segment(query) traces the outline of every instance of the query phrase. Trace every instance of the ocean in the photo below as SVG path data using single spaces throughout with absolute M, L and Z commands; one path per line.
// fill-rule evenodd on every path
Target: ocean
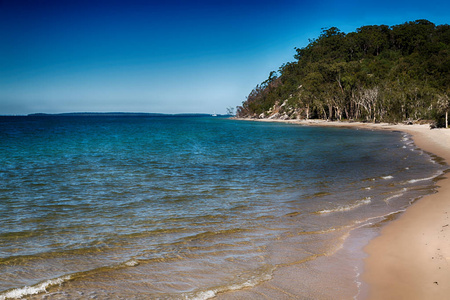
M 279 266 L 318 259 L 331 254 L 341 247 L 353 229 L 383 221 L 389 216 L 403 210 L 414 201 L 434 191 L 436 179 L 446 168 L 439 159 L 417 148 L 406 133 L 336 128 L 309 127 L 289 124 L 243 121 L 216 117 L 99 115 L 95 116 L 42 116 L 0 117 L 0 299 L 207 299 L 225 292 L 251 286 L 270 279 Z M 288 244 L 296 251 L 281 251 Z

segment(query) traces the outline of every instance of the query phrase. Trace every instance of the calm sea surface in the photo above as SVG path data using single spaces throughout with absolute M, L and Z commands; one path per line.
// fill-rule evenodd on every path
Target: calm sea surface
M 63 117 L 49 116 L 44 117 L 0 117 L 0 299 L 18 298 L 73 299 L 206 299 L 218 293 L 256 284 L 270 278 L 279 266 L 334 252 L 351 229 L 403 209 L 419 197 L 432 192 L 435 177 L 446 168 L 414 145 L 406 134 L 348 129 L 306 127 L 295 125 L 239 121 L 209 117 L 139 117 L 119 116 Z M 281 255 L 277 249 L 285 243 L 294 243 L 296 250 Z

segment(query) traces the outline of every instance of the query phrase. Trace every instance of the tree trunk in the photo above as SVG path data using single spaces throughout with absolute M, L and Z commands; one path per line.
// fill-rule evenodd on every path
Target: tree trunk
M 325 108 L 322 106 L 322 108 L 324 115 L 324 119 L 327 120 L 328 120 L 328 119 Z
M 445 127 L 448 128 L 448 111 L 447 109 L 445 116 Z

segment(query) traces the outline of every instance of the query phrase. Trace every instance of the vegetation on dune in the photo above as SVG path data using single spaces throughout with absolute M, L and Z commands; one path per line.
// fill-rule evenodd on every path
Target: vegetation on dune
M 295 61 L 283 64 L 278 70 L 270 73 L 268 79 L 255 87 L 237 110 L 236 115 L 240 117 L 264 118 L 301 119 L 319 118 L 329 120 L 350 120 L 396 122 L 405 121 L 434 120 L 442 126 L 445 122 L 445 117 L 450 105 L 450 25 L 436 25 L 426 20 L 418 20 L 394 26 L 378 25 L 360 27 L 357 31 L 346 34 L 334 27 L 324 30 L 318 38 L 311 40 L 305 48 L 296 48 Z

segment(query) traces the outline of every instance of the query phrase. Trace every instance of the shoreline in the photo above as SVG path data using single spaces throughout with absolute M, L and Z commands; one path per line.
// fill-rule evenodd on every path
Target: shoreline
M 450 291 L 450 178 L 444 174 L 437 184 L 436 193 L 424 197 L 415 202 L 410 206 L 398 217 L 384 225 L 378 235 L 370 239 L 369 243 L 362 247 L 365 253 L 363 272 L 359 277 L 362 281 L 363 288 L 355 298 L 360 299 L 448 299 Z M 322 120 L 282 120 L 256 119 L 236 119 L 241 120 L 268 122 L 274 122 L 312 126 L 349 128 L 375 130 L 401 131 L 411 135 L 416 147 L 441 158 L 450 165 L 450 130 L 442 129 L 436 129 L 430 130 L 429 124 L 417 125 L 389 124 L 385 123 L 338 122 L 330 122 Z
M 378 237 L 370 241 L 364 250 L 369 256 L 365 261 L 365 272 L 362 277 L 369 285 L 369 299 L 447 299 L 450 292 L 450 237 L 450 178 L 444 174 L 443 179 L 439 180 L 435 194 L 426 196 L 414 203 L 397 219 L 385 226 Z M 450 161 L 450 130 L 442 129 L 425 130 L 413 125 L 391 126 L 396 130 L 400 130 L 411 134 L 416 146 L 443 159 L 448 165 Z

